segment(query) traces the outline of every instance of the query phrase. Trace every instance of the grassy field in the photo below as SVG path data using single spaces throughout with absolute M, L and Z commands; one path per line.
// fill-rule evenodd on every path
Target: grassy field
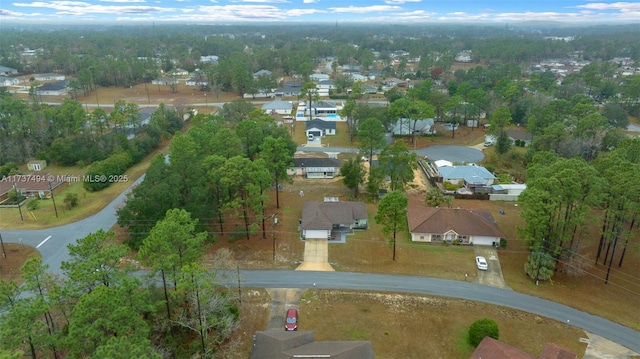
M 537 356 L 546 342 L 552 342 L 578 353 L 584 353 L 586 345 L 577 340 L 584 336 L 584 332 L 555 321 L 507 308 L 470 301 L 438 297 L 383 293 L 370 293 L 350 291 L 321 290 L 308 290 L 300 304 L 300 330 L 314 330 L 316 340 L 371 340 L 376 358 L 408 358 L 412 359 L 431 358 L 468 358 L 474 348 L 467 343 L 469 326 L 476 320 L 486 318 L 494 319 L 498 324 L 500 332 L 500 340 Z
M 75 181 L 55 195 L 53 199 L 40 199 L 38 209 L 27 212 L 26 207 L 22 207 L 22 217 L 18 208 L 0 208 L 0 228 L 13 229 L 38 229 L 61 225 L 73 222 L 97 213 L 127 188 L 146 171 L 150 163 L 151 158 L 165 150 L 158 150 L 149 155 L 144 161 L 129 168 L 124 174 L 128 176 L 128 181 L 113 184 L 100 192 L 90 192 L 83 188 L 82 181 Z M 77 178 L 82 176 L 88 168 L 48 166 L 44 172 L 56 175 L 69 174 Z M 63 200 L 67 194 L 75 194 L 78 198 L 78 205 L 73 208 L 67 208 Z

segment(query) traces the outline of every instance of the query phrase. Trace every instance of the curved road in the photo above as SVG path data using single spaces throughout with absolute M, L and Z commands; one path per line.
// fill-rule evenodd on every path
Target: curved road
M 605 319 L 570 307 L 535 297 L 511 291 L 472 283 L 425 277 L 339 272 L 289 271 L 258 271 L 246 270 L 241 272 L 242 284 L 248 287 L 277 288 L 310 288 L 314 282 L 317 288 L 350 289 L 358 290 L 400 292 L 442 296 L 479 301 L 512 308 L 533 313 L 575 326 L 625 346 L 636 352 L 640 352 L 640 332 Z M 144 178 L 143 175 L 100 212 L 83 220 L 63 226 L 39 230 L 2 230 L 3 241 L 29 245 L 38 249 L 42 255 L 43 263 L 49 265 L 49 271 L 56 274 L 61 274 L 60 263 L 69 259 L 67 245 L 100 229 L 109 230 L 116 222 L 116 210 L 124 202 L 126 193 Z M 236 284 L 231 280 L 230 285 Z M 233 278 L 233 274 L 226 277 Z

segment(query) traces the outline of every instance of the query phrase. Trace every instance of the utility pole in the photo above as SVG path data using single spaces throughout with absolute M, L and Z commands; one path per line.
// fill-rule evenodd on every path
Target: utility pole
M 51 182 L 50 180 L 48 183 L 49 184 L 49 188 L 50 192 L 54 207 L 54 211 L 55 211 L 56 218 L 58 218 L 58 215 L 57 208 L 56 204 L 52 187 Z
M 238 289 L 239 301 L 240 305 L 242 303 L 241 294 L 241 283 L 240 279 L 239 264 L 236 265 L 237 273 L 237 279 Z
M 0 244 L 2 252 L 3 259 L 4 258 L 6 258 L 6 253 L 4 245 L 2 238 L 2 236 L 0 233 Z
M 13 187 L 16 196 L 16 200 L 20 215 L 21 219 L 21 221 L 24 221 L 23 215 L 21 209 L 21 194 L 18 192 L 14 182 Z

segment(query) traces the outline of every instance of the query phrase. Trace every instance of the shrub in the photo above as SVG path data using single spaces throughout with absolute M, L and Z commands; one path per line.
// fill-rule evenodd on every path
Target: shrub
M 65 197 L 63 201 L 65 204 L 66 209 L 69 209 L 67 210 L 74 208 L 78 203 L 78 195 L 74 193 L 68 193 Z
M 88 169 L 84 177 L 88 179 L 83 182 L 83 187 L 88 191 L 92 192 L 101 190 L 109 186 L 113 181 L 114 176 L 117 176 L 123 174 L 133 162 L 130 154 L 126 152 L 119 152 L 108 157 L 107 159 L 93 163 Z
M 447 190 L 451 191 L 452 190 L 456 190 L 461 187 L 460 186 L 459 184 L 456 184 L 446 181 L 443 182 L 443 187 Z
M 38 209 L 40 204 L 38 199 L 32 199 L 28 201 L 26 206 L 28 211 L 33 211 Z
M 499 331 L 498 324 L 493 320 L 486 318 L 484 318 L 473 322 L 469 329 L 469 342 L 473 347 L 477 347 L 482 340 L 483 340 L 485 336 L 488 336 L 495 339 L 499 339 Z
M 507 244 L 507 242 L 506 238 L 500 238 L 500 247 L 502 248 L 506 248 Z

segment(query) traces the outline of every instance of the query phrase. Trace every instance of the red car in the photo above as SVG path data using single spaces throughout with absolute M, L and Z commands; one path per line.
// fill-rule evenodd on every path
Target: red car
M 288 309 L 286 314 L 285 323 L 285 330 L 288 331 L 296 331 L 298 326 L 298 313 L 296 309 Z

